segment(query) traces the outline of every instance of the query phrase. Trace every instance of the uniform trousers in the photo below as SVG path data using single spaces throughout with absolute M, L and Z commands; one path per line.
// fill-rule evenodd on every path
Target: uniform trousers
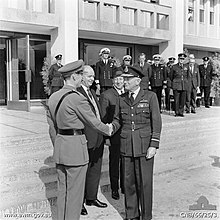
M 161 109 L 161 100 L 162 94 L 163 86 L 160 86 L 156 87 L 152 87 L 152 91 L 156 93 L 159 105 L 160 111 Z
M 86 174 L 85 193 L 85 199 L 89 200 L 93 200 L 97 199 L 98 189 L 101 175 L 102 161 L 104 145 L 103 143 L 100 147 L 96 148 L 92 149 L 94 148 L 88 150 L 89 156 L 89 160 L 88 169 Z
M 173 93 L 174 93 L 175 109 L 175 113 L 176 115 L 181 114 L 185 113 L 184 112 L 184 108 L 186 100 L 186 90 L 174 90 Z
M 166 110 L 170 110 L 170 87 L 166 87 L 168 88 L 165 88 L 165 102 Z
M 191 85 L 190 84 L 186 94 L 186 111 L 190 111 L 190 107 L 191 107 L 191 110 L 194 111 L 195 111 L 196 105 L 196 98 L 197 92 L 195 88 L 194 88 L 192 84 Z
M 201 95 L 204 91 L 204 98 L 205 106 L 209 106 L 210 104 L 210 94 L 211 86 L 202 86 L 200 87 Z
M 141 216 L 141 220 L 148 220 L 152 219 L 152 201 L 153 179 L 153 170 L 154 158 L 146 159 L 145 156 L 141 157 L 128 157 L 122 156 L 122 166 L 124 178 L 125 205 L 126 219 L 135 218 Z M 141 209 L 140 211 L 139 206 Z
M 88 165 L 87 164 L 82 166 L 68 166 L 60 164 L 56 164 L 56 167 L 58 175 L 58 186 L 57 207 L 57 219 L 62 220 L 76 220 L 80 219 L 80 215 L 83 201 L 84 194 L 85 182 L 86 173 Z

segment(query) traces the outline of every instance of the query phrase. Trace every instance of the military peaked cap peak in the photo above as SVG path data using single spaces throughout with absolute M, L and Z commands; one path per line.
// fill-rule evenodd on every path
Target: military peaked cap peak
M 110 49 L 108 48 L 102 48 L 100 51 L 99 55 L 100 53 L 100 55 L 105 53 L 110 54 Z
M 208 61 L 209 59 L 210 58 L 206 56 L 202 58 L 203 60 L 204 61 Z
M 123 60 L 128 60 L 129 61 L 133 58 L 129 55 L 125 55 L 124 57 L 123 55 Z
M 179 53 L 178 56 L 178 58 L 182 58 L 185 59 L 187 56 L 185 53 Z
M 160 60 L 161 56 L 162 55 L 156 54 L 154 56 L 153 54 L 153 59 L 156 60 Z
M 172 56 L 173 57 L 169 57 L 168 60 L 171 61 L 175 61 L 176 59 L 176 58 Z

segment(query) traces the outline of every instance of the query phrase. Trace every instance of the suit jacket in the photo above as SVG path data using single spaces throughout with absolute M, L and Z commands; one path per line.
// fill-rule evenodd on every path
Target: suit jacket
M 102 135 L 98 132 L 89 126 L 90 125 L 85 124 L 85 126 L 84 130 L 88 143 L 87 142 L 88 148 L 88 149 L 97 148 L 102 144 L 103 140 L 103 135 Z M 96 114 L 94 106 L 90 100 L 88 96 L 83 87 L 80 87 L 76 89 L 78 91 L 86 97 L 91 106 L 91 108 L 94 114 Z M 101 112 L 100 105 L 98 101 L 94 90 L 91 90 L 92 95 L 95 101 L 99 111 L 101 117 Z
M 119 103 L 119 98 L 120 96 L 116 90 L 117 89 L 111 88 L 101 93 L 100 98 L 100 103 L 102 114 L 102 121 L 105 123 L 112 123 L 116 110 L 117 107 Z M 115 144 L 120 144 L 120 138 L 119 133 L 120 135 L 120 128 L 114 135 L 110 137 L 110 140 Z
M 64 85 L 64 81 L 61 73 L 58 72 L 58 70 L 64 65 L 58 66 L 57 63 L 56 63 L 52 65 L 49 70 L 49 75 L 48 75 L 51 86 L 57 86 L 62 87 Z
M 48 104 L 53 120 L 55 120 L 54 115 L 57 104 L 62 96 L 66 93 L 73 90 L 75 92 L 66 96 L 61 104 L 59 109 L 57 113 L 56 119 L 57 125 L 59 129 L 84 129 L 84 124 L 88 124 L 89 126 L 103 134 L 108 135 L 109 127 L 101 122 L 93 113 L 89 104 L 87 98 L 77 91 L 72 86 L 68 85 L 64 85 L 58 92 L 52 94 L 49 99 Z M 87 164 L 89 160 L 88 156 L 87 141 L 85 135 L 65 135 L 57 134 L 54 138 L 55 140 L 53 156 L 56 163 L 71 166 L 75 166 Z
M 191 86 L 195 89 L 200 86 L 200 78 L 199 71 L 199 67 L 197 63 L 194 64 L 193 72 L 191 72 L 190 65 L 188 62 L 189 74 L 188 80 L 189 84 L 189 88 L 191 88 Z
M 149 147 L 154 147 L 158 149 L 161 130 L 162 125 L 160 112 L 157 97 L 155 93 L 141 88 L 136 98 L 132 105 L 130 102 L 128 93 L 123 94 L 119 99 L 119 105 L 116 111 L 113 123 L 114 126 L 117 130 L 121 126 L 121 145 L 120 152 L 121 150 L 121 155 L 126 156 L 137 157 L 146 156 Z
M 214 75 L 213 69 L 212 65 L 208 64 L 206 69 L 204 66 L 204 64 L 200 64 L 202 65 L 199 65 L 200 82 L 200 86 L 204 86 L 206 87 L 211 86 L 212 78 Z
M 173 66 L 174 65 L 171 65 L 168 61 L 166 69 L 166 76 L 167 84 L 167 88 L 170 88 L 171 86 L 171 70 Z
M 134 65 L 134 66 L 141 70 L 144 76 L 143 78 L 142 76 L 141 84 L 140 84 L 142 88 L 147 89 L 149 88 L 149 81 L 151 77 L 152 73 L 152 70 L 151 65 L 146 62 L 145 62 L 143 67 L 140 66 L 140 62 L 139 62 L 135 64 Z
M 171 70 L 171 75 L 170 73 L 171 81 L 171 85 L 173 90 L 178 90 L 183 91 L 188 90 L 188 84 L 189 72 L 189 68 L 187 64 L 183 64 L 183 67 L 180 66 L 178 62 L 177 64 L 174 64 Z
M 99 82 L 101 87 L 111 87 L 112 85 L 113 71 L 115 71 L 115 67 L 112 61 L 109 59 L 107 64 L 104 63 L 103 60 L 101 60 L 98 62 L 96 64 L 95 79 L 100 81 Z
M 167 77 L 166 76 L 166 70 L 165 66 L 163 66 L 160 64 L 157 66 L 154 64 L 151 65 L 152 70 L 152 74 L 150 78 L 150 83 L 151 87 L 162 87 Z

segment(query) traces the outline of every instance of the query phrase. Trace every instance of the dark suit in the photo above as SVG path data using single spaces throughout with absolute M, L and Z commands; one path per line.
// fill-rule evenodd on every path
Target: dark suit
M 172 66 L 174 67 L 171 70 L 171 75 L 170 73 L 171 80 L 171 84 L 173 91 L 174 95 L 175 107 L 175 114 L 177 115 L 181 114 L 182 116 L 184 112 L 184 108 L 186 100 L 186 92 L 188 88 L 188 81 L 189 73 L 189 69 L 187 64 L 183 64 L 181 67 L 179 63 L 176 64 Z
M 120 150 L 122 157 L 122 166 L 124 178 L 125 206 L 126 218 L 130 219 L 131 218 L 139 217 L 141 213 L 142 219 L 146 219 L 148 220 L 152 218 L 152 196 L 153 174 L 153 168 L 154 158 L 146 159 L 147 151 L 149 147 L 153 147 L 158 148 L 161 129 L 161 119 L 159 107 L 156 95 L 155 93 L 141 88 L 132 105 L 129 99 L 128 93 L 122 95 L 119 100 L 119 106 L 116 112 L 113 123 L 114 127 L 119 128 L 121 124 L 121 145 Z M 138 210 L 141 206 L 141 212 Z
M 85 131 L 86 138 L 88 142 L 87 146 L 88 146 L 89 159 L 89 163 L 86 177 L 85 190 L 85 199 L 89 200 L 93 200 L 97 199 L 98 189 L 101 175 L 101 171 L 103 152 L 104 147 L 103 136 L 95 130 L 90 126 L 89 125 L 85 125 L 84 131 Z M 85 91 L 83 87 L 79 87 L 77 90 L 85 96 L 88 100 L 91 106 L 92 111 L 96 114 L 95 108 L 93 104 Z M 92 95 L 98 108 L 99 114 L 101 114 L 101 109 L 94 90 L 91 90 Z
M 153 65 L 151 65 L 152 70 L 152 74 L 150 78 L 150 83 L 152 91 L 156 93 L 158 99 L 159 105 L 160 110 L 161 108 L 161 103 L 162 91 L 164 83 L 164 82 L 166 79 L 166 68 L 160 64 L 157 67 L 154 63 Z
M 171 81 L 170 77 L 172 65 L 168 62 L 167 64 L 166 73 L 167 87 L 165 89 L 165 100 L 166 110 L 170 110 L 170 97 Z
M 84 134 L 80 135 L 68 135 L 52 132 L 51 135 L 54 145 L 53 157 L 56 164 L 58 175 L 58 185 L 57 208 L 57 219 L 62 220 L 79 219 L 83 201 L 84 192 L 86 175 L 88 163 L 89 161 L 86 136 Z M 75 90 L 75 88 L 69 85 L 65 85 L 62 89 L 51 95 L 49 99 L 48 104 L 52 119 L 57 122 L 58 129 L 66 132 L 69 130 L 77 130 L 84 129 L 84 124 L 89 124 L 98 131 L 103 134 L 108 135 L 109 130 L 108 126 L 102 123 L 97 119 L 92 111 L 87 99 L 80 93 Z M 57 104 L 63 95 L 70 91 L 74 91 L 73 93 L 66 96 L 62 102 L 57 113 L 56 120 L 54 117 L 55 111 Z M 50 123 L 51 130 L 54 130 L 54 124 Z
M 186 97 L 186 111 L 190 112 L 190 105 L 191 107 L 191 111 L 195 112 L 196 104 L 197 87 L 201 86 L 200 85 L 200 82 L 199 67 L 197 63 L 195 63 L 193 68 L 193 72 L 191 69 L 190 64 L 188 64 L 189 72 L 188 83 L 188 87 Z
M 49 83 L 51 87 L 51 94 L 57 91 L 63 87 L 64 83 L 63 77 L 62 77 L 61 73 L 58 72 L 58 71 L 63 65 L 58 66 L 58 64 L 56 63 L 52 65 L 49 70 L 49 76 L 48 74 L 49 79 Z
M 141 84 L 140 84 L 143 89 L 149 89 L 149 81 L 151 77 L 152 73 L 152 70 L 151 65 L 146 62 L 145 61 L 144 66 L 140 66 L 140 62 L 139 62 L 135 64 L 134 65 L 134 66 L 141 70 L 144 76 L 141 81 Z
M 101 88 L 101 92 L 105 91 L 107 89 L 111 88 L 112 86 L 113 71 L 116 69 L 113 62 L 109 59 L 108 60 L 107 64 L 104 63 L 103 60 L 98 61 L 96 64 L 95 79 L 98 80 Z
M 109 146 L 109 172 L 111 189 L 116 192 L 119 188 L 119 184 L 120 156 L 120 130 L 110 137 L 110 140 L 111 146 Z M 100 99 L 100 103 L 102 114 L 102 121 L 105 123 L 111 123 L 113 120 L 115 112 L 116 106 L 118 103 L 119 99 L 119 95 L 116 89 L 112 88 L 108 90 L 107 90 L 101 94 Z M 122 182 L 121 185 L 122 187 Z
M 204 64 L 201 64 L 200 66 L 199 64 L 200 81 L 200 87 L 201 95 L 204 91 L 204 98 L 205 106 L 209 106 L 210 102 L 209 101 L 210 97 L 210 93 L 211 87 L 212 77 L 214 76 L 213 69 L 212 65 L 208 64 L 206 68 L 205 68 Z

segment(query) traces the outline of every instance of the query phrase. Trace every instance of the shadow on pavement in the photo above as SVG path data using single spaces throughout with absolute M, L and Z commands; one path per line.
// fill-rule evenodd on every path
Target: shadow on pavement
M 212 166 L 217 167 L 219 167 L 220 169 L 220 157 L 216 156 L 208 156 L 213 159 L 214 159 L 214 163 L 213 161 Z

